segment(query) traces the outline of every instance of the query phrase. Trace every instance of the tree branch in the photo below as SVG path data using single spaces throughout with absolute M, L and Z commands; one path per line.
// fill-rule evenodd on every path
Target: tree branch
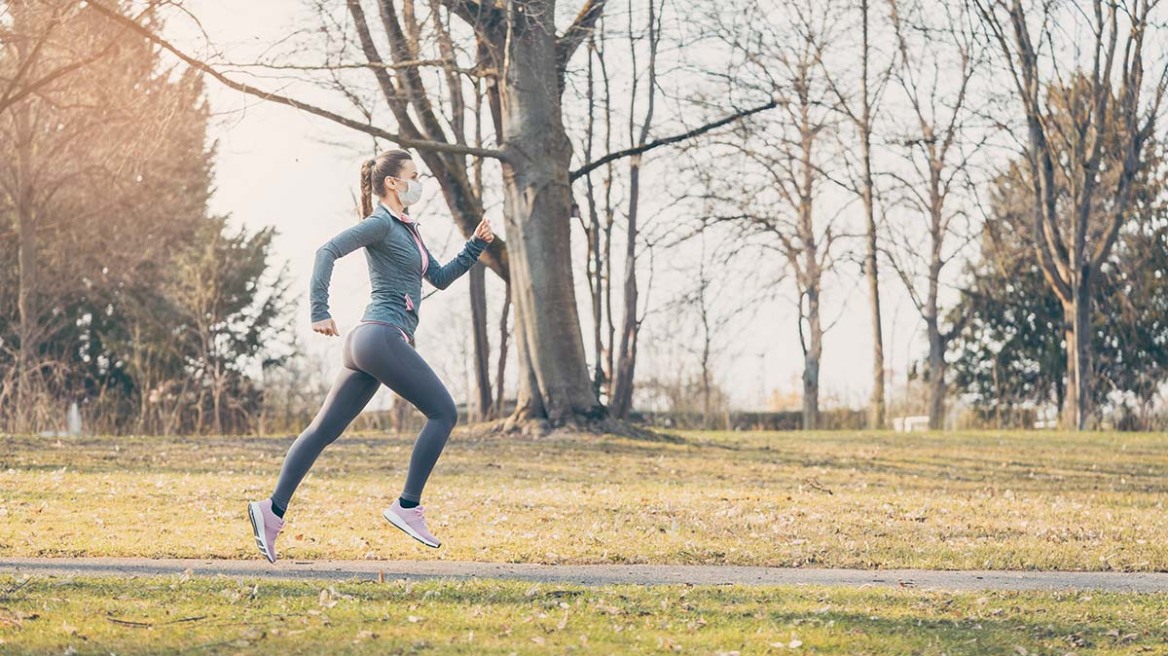
M 770 102 L 756 107 L 738 112 L 734 114 L 683 133 L 660 139 L 635 147 L 608 154 L 598 159 L 583 165 L 570 173 L 571 182 L 610 162 L 627 157 L 638 155 L 658 147 L 669 145 L 690 139 L 750 116 L 777 107 L 786 101 L 775 99 Z
M 186 54 L 147 28 L 94 0 L 90 0 L 89 5 L 118 22 L 125 24 L 135 31 L 173 54 L 188 65 L 211 76 L 228 87 L 262 99 L 289 106 L 330 120 L 341 125 L 393 142 L 403 147 L 410 147 L 422 150 L 470 155 L 501 160 L 506 160 L 506 154 L 499 150 L 477 148 L 455 144 L 408 138 L 340 115 L 322 108 L 282 95 L 262 90 L 247 84 L 230 79 L 209 65 Z
M 556 47 L 557 63 L 557 69 L 562 77 L 571 57 L 581 44 L 592 32 L 596 23 L 602 14 L 607 0 L 588 0 L 577 15 L 572 24 L 557 41 Z

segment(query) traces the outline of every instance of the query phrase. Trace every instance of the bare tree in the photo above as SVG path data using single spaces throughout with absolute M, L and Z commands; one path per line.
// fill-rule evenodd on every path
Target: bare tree
M 146 43 L 104 16 L 62 1 L 5 3 L 5 20 L 0 23 L 0 180 L 0 216 L 15 227 L 17 346 L 11 376 L 15 390 L 14 424 L 20 431 L 32 425 L 25 413 L 33 412 L 33 387 L 40 387 L 39 374 L 55 367 L 50 358 L 41 359 L 42 347 L 77 318 L 60 311 L 59 302 L 75 291 L 69 287 L 93 261 L 93 254 L 80 254 L 63 262 L 53 262 L 43 248 L 50 235 L 62 241 L 79 237 L 63 216 L 83 226 L 86 220 L 103 216 L 116 201 L 97 193 L 84 200 L 84 191 L 121 185 L 152 146 L 150 136 L 165 132 L 166 118 L 173 115 L 176 99 L 144 98 L 139 66 L 148 61 Z M 103 256 L 125 258 L 124 271 L 159 255 L 158 246 L 168 243 L 159 229 L 151 241 L 129 227 L 135 222 L 128 209 L 119 222 L 101 233 L 89 235 L 92 245 L 108 246 Z M 89 84 L 77 72 L 85 66 L 99 71 L 105 86 Z M 154 11 L 153 2 L 127 20 L 143 19 Z
M 879 429 L 886 426 L 886 403 L 882 316 L 879 281 L 878 230 L 876 219 L 876 193 L 872 162 L 872 142 L 877 110 L 891 70 L 891 59 L 872 76 L 873 49 L 869 38 L 872 24 L 869 0 L 859 0 L 855 7 L 860 35 L 859 60 L 859 73 L 857 77 L 834 71 L 836 63 L 828 49 L 829 44 L 824 43 L 818 57 L 828 85 L 836 99 L 838 108 L 854 127 L 858 152 L 859 170 L 852 170 L 848 157 L 843 160 L 848 166 L 849 178 L 842 183 L 862 201 L 865 230 L 865 256 L 863 268 L 869 291 L 869 304 L 873 335 L 873 386 L 870 404 L 870 426 Z M 843 57 L 837 65 L 853 71 L 856 62 L 850 57 Z M 838 52 L 844 49 L 837 42 L 833 48 Z
M 830 7 L 815 7 L 803 0 L 781 2 L 781 11 L 762 15 L 758 9 L 744 11 L 719 31 L 736 56 L 750 63 L 733 71 L 734 85 L 755 86 L 766 93 L 783 98 L 780 120 L 753 120 L 740 123 L 727 138 L 715 141 L 715 151 L 722 154 L 712 162 L 700 161 L 693 167 L 709 204 L 706 220 L 733 226 L 743 249 L 756 240 L 780 254 L 795 282 L 798 326 L 803 354 L 803 427 L 814 430 L 819 424 L 819 384 L 825 326 L 822 316 L 822 299 L 825 277 L 836 265 L 839 213 L 818 203 L 823 185 L 828 181 L 823 169 L 831 155 L 825 144 L 838 122 L 837 98 L 822 70 L 821 52 L 836 35 L 836 20 Z
M 616 355 L 616 365 L 609 408 L 615 416 L 625 418 L 631 410 L 636 359 L 637 339 L 641 321 L 638 299 L 637 259 L 639 234 L 638 215 L 641 188 L 640 181 L 643 154 L 639 153 L 629 157 L 629 177 L 624 284 L 623 289 L 623 316 L 620 329 L 620 340 Z M 659 7 L 658 0 L 649 0 L 647 33 L 648 43 L 648 62 L 645 75 L 646 95 L 644 116 L 638 129 L 635 122 L 638 80 L 634 78 L 630 96 L 629 131 L 630 142 L 641 148 L 648 142 L 654 114 L 657 86 L 657 58 L 661 37 L 661 21 L 664 2 Z M 636 43 L 630 38 L 630 53 L 634 70 L 637 70 Z
M 971 159 L 979 152 L 988 132 L 983 130 L 979 139 L 970 123 L 978 112 L 974 75 L 984 63 L 984 51 L 972 30 L 973 18 L 963 5 L 946 5 L 939 9 L 920 0 L 888 0 L 899 56 L 893 78 L 901 99 L 911 111 L 895 130 L 903 150 L 904 172 L 890 171 L 889 175 L 896 180 L 900 204 L 921 221 L 909 221 L 902 231 L 889 224 L 888 259 L 901 278 L 918 313 L 925 323 L 928 342 L 929 428 L 942 429 L 946 396 L 946 350 L 961 326 L 956 324 L 943 329 L 938 300 L 943 268 L 961 255 L 971 233 L 958 225 L 970 217 L 955 197 L 974 187 L 969 175 Z M 924 244 L 917 236 L 924 230 Z
M 0 4 L 0 47 L 7 64 L 0 74 L 0 113 L 30 97 L 50 90 L 53 86 L 67 81 L 70 77 L 113 53 L 118 42 L 124 35 L 125 28 L 106 34 L 96 44 L 81 39 L 70 49 L 60 48 L 60 41 L 77 28 L 76 18 L 84 8 L 84 3 L 14 0 Z M 148 13 L 157 2 L 149 2 L 142 14 Z
M 589 287 L 593 325 L 593 392 L 603 400 L 602 393 L 611 398 L 611 386 L 613 379 L 613 349 L 615 326 L 612 317 L 611 252 L 613 228 L 615 223 L 615 207 L 613 201 L 614 174 L 613 162 L 605 164 L 602 184 L 603 202 L 598 198 L 595 177 L 592 171 L 584 175 L 587 222 L 580 218 L 587 241 L 587 257 L 585 272 Z M 603 146 L 605 151 L 612 150 L 612 102 L 611 83 L 606 64 L 604 35 L 602 31 L 589 39 L 589 58 L 586 71 L 586 123 L 584 141 L 584 158 L 589 161 L 593 158 L 599 122 L 603 127 Z M 600 99 L 597 98 L 597 70 L 599 74 Z M 596 121 L 599 113 L 601 121 Z
M 1044 276 L 1063 306 L 1067 361 L 1067 398 L 1063 410 L 1063 423 L 1072 429 L 1084 429 L 1091 414 L 1091 279 L 1106 259 L 1124 222 L 1128 219 L 1134 181 L 1144 165 L 1168 83 L 1168 63 L 1145 60 L 1145 45 L 1150 31 L 1152 43 L 1163 43 L 1163 14 L 1158 0 L 1099 0 L 1067 6 L 1046 2 L 1032 4 L 1021 0 L 971 0 L 1001 58 L 1004 70 L 1023 109 L 1027 128 L 1026 156 L 1034 200 L 1033 242 Z M 1120 166 L 1118 172 L 1101 170 L 1108 139 L 1114 133 Z M 1056 104 L 1070 117 L 1072 129 L 1061 129 Z M 1057 192 L 1060 181 L 1066 185 L 1065 197 Z M 1050 94 L 1052 86 L 1062 91 Z

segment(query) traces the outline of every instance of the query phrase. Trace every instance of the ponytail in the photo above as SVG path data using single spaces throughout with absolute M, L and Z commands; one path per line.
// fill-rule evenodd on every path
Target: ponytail
M 375 159 L 368 159 L 362 165 L 360 175 L 361 205 L 362 219 L 372 214 L 373 209 L 372 202 L 372 176 L 375 163 Z

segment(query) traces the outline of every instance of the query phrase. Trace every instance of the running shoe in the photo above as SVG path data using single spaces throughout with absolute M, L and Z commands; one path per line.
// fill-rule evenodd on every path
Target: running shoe
M 270 498 L 262 501 L 248 503 L 248 513 L 251 522 L 256 543 L 261 553 L 273 564 L 276 560 L 275 542 L 277 536 L 284 526 L 284 520 L 276 515 L 271 508 L 272 502 Z
M 403 508 L 400 504 L 400 499 L 396 499 L 391 506 L 383 511 L 383 517 L 392 524 L 417 540 L 430 547 L 437 548 L 442 543 L 432 534 L 428 530 L 425 523 L 423 506 L 419 505 L 412 508 Z

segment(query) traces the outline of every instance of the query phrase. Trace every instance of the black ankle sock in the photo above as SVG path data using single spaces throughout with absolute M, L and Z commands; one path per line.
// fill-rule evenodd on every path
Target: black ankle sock
M 399 503 L 401 507 L 406 508 L 412 508 L 418 506 L 420 502 L 418 501 L 412 501 L 399 497 Z
M 283 518 L 287 508 L 279 507 L 276 502 L 272 501 L 271 508 L 274 514 L 278 517 Z

